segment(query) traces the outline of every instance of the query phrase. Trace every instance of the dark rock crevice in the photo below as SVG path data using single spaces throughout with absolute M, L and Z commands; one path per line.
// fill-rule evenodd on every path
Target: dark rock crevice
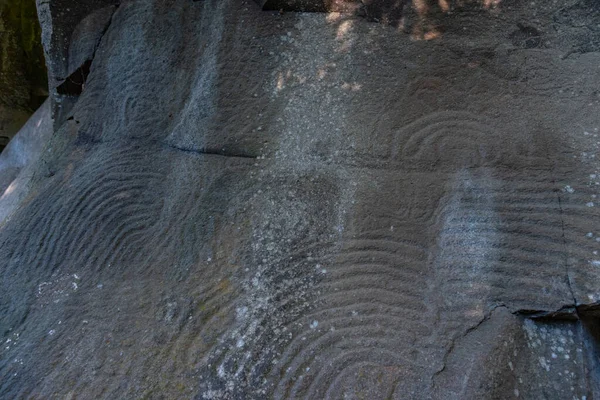
M 557 199 L 559 208 L 561 227 L 561 237 L 563 249 L 565 256 L 565 261 L 564 259 L 566 281 L 569 291 L 570 297 L 572 298 L 575 308 L 575 312 L 577 312 L 576 308 L 578 304 L 573 287 L 573 283 L 570 274 L 570 269 L 568 257 L 568 247 L 566 239 L 565 231 L 564 212 L 562 204 L 562 200 L 560 196 L 560 192 L 557 191 Z
M 95 26 L 99 25 L 104 25 L 100 32 L 95 35 L 97 37 L 92 37 L 92 43 L 88 45 L 89 49 L 82 49 L 75 43 L 70 53 L 75 53 L 69 55 L 69 65 L 68 72 L 70 73 L 68 77 L 55 79 L 60 82 L 56 88 L 57 94 L 64 95 L 77 96 L 81 94 L 85 87 L 85 83 L 90 72 L 92 64 L 103 37 L 110 27 L 113 17 L 118 5 L 108 7 L 99 11 L 97 21 L 92 21 L 86 25 Z M 72 64 L 79 65 L 74 71 Z M 81 28 L 84 32 L 88 27 L 86 26 Z M 106 22 L 102 21 L 108 16 L 105 14 L 109 14 Z M 77 59 L 82 57 L 84 58 L 83 62 Z M 82 25 L 86 22 L 82 20 Z
M 600 312 L 600 308 L 598 308 L 594 317 L 590 316 L 584 316 L 582 320 L 581 326 L 583 333 L 585 353 L 587 358 L 586 373 L 586 380 L 588 384 L 588 392 L 592 394 L 596 393 L 600 393 Z
M 118 0 L 93 0 L 79 4 L 73 4 L 68 1 L 47 2 L 37 0 L 38 14 L 42 28 L 42 38 L 48 71 L 48 77 L 52 114 L 55 129 L 64 123 L 66 117 L 77 101 L 89 73 L 97 49 L 112 20 L 114 12 L 120 3 Z
M 68 77 L 56 88 L 57 93 L 61 95 L 66 95 L 77 96 L 81 94 L 84 89 L 87 78 L 90 72 L 91 65 L 93 60 L 87 60 L 86 62 Z
M 206 147 L 198 149 L 177 146 L 170 144 L 165 144 L 169 148 L 188 153 L 193 153 L 203 155 L 213 155 L 225 157 L 238 158 L 253 159 L 257 159 L 258 157 L 254 155 L 251 155 L 242 151 L 237 151 L 227 150 L 224 148 Z

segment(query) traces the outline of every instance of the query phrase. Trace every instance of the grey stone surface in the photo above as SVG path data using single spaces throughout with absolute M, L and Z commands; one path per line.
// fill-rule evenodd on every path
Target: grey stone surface
M 599 54 L 564 20 L 582 18 L 573 0 L 536 4 L 507 1 L 490 10 L 477 3 L 440 16 L 415 13 L 420 32 L 377 23 L 350 13 L 266 13 L 251 0 L 133 0 L 121 2 L 99 42 L 83 90 L 57 127 L 35 168 L 27 196 L 0 230 L 0 398 L 386 399 L 590 399 L 598 397 L 599 220 L 600 168 L 596 155 L 600 142 Z
M 0 155 L 0 225 L 2 225 L 26 198 L 37 162 L 50 138 L 52 133 L 52 122 L 50 118 L 50 110 L 49 99 L 35 112 L 27 122 L 8 144 L 6 148 Z

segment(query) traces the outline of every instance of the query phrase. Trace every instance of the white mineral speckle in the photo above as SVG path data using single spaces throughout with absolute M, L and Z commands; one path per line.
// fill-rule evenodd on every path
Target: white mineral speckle
M 236 315 L 238 319 L 245 319 L 248 313 L 248 307 L 244 306 L 245 307 L 240 307 L 236 309 Z
M 318 326 L 318 321 L 315 320 L 311 323 L 310 328 L 312 329 L 316 329 Z
M 542 367 L 543 368 L 547 371 L 549 372 L 550 370 L 550 366 L 547 361 L 545 357 L 539 357 L 539 362 Z

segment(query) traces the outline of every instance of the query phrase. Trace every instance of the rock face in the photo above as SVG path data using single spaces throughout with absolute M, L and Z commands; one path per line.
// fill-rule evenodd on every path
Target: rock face
M 40 40 L 40 26 L 37 19 L 35 0 L 5 0 L 0 5 L 0 151 L 28 119 L 31 114 L 41 105 L 47 95 L 47 79 L 43 52 Z
M 41 158 L 34 166 L 27 193 L 0 227 L 0 398 L 395 399 L 591 399 L 599 396 L 600 215 L 598 211 L 600 176 L 598 161 L 600 54 L 589 41 L 599 25 L 597 4 L 565 0 L 534 4 L 506 0 L 493 11 L 474 4 L 440 15 L 407 10 L 405 15 L 442 34 L 436 41 L 414 41 L 397 25 L 373 22 L 353 13 L 264 12 L 253 0 L 128 0 L 118 5 L 96 2 L 72 4 L 67 13 L 59 1 L 39 2 L 46 49 L 49 59 L 55 128 Z M 591 35 L 580 35 L 582 17 Z
M 40 23 L 43 25 L 42 40 L 47 59 L 50 94 L 52 101 L 52 113 L 56 129 L 65 122 L 65 116 L 77 101 L 79 95 L 82 91 L 93 59 L 100 40 L 108 27 L 119 0 L 87 0 L 83 2 L 74 2 L 70 0 L 56 0 L 50 1 L 36 0 Z
M 52 121 L 50 117 L 50 104 L 48 99 L 36 112 L 8 144 L 6 148 L 0 155 L 0 225 L 8 219 L 27 195 L 29 187 L 35 171 L 37 163 L 43 150 L 52 135 Z

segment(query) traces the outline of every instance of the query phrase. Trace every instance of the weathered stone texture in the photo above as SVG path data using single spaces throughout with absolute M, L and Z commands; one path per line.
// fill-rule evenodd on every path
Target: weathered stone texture
M 27 195 L 36 165 L 43 150 L 50 139 L 52 132 L 52 122 L 50 118 L 50 112 L 49 99 L 36 111 L 22 128 L 12 139 L 0 155 L 0 211 L 0 225 L 7 221 Z
M 91 23 L 79 42 L 58 41 L 67 47 L 50 55 L 53 71 L 71 72 L 70 57 L 61 63 L 56 54 L 83 54 L 72 67 L 94 54 L 86 81 L 61 118 L 31 178 L 31 189 L 0 230 L 0 398 L 389 399 L 591 399 L 598 396 L 598 305 L 600 301 L 599 118 L 600 53 L 586 46 L 564 18 L 579 18 L 570 0 L 539 4 L 508 1 L 491 11 L 477 4 L 455 9 L 434 24 L 417 18 L 419 26 L 442 34 L 436 41 L 416 41 L 392 24 L 379 24 L 354 14 L 265 12 L 251 0 L 127 0 Z M 79 14 L 70 31 L 86 16 L 105 9 L 105 2 Z M 43 27 L 56 32 L 57 13 Z

